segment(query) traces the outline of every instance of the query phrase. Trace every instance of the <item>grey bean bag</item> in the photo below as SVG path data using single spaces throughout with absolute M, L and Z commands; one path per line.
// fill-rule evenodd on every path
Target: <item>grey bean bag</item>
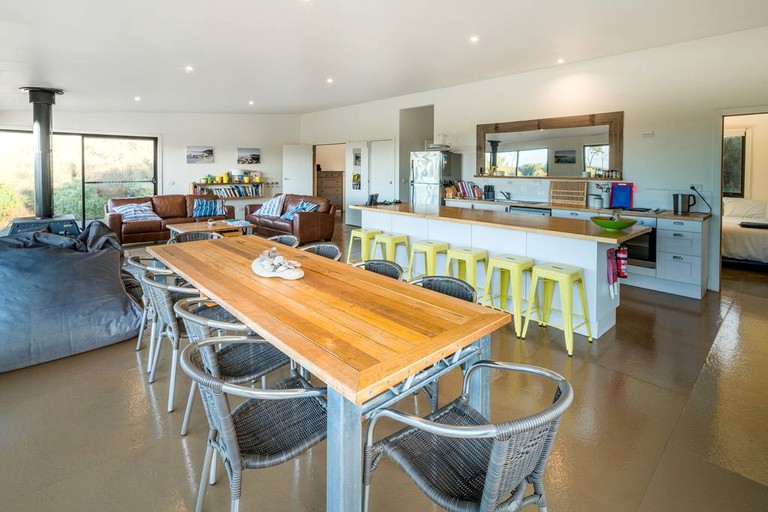
M 122 250 L 114 233 L 102 222 L 94 222 L 77 238 L 42 232 L 27 233 L 0 238 L 0 372 L 21 368 L 90 350 L 135 337 L 138 332 L 142 311 L 140 304 L 126 290 L 136 290 L 135 284 L 123 280 L 121 269 Z

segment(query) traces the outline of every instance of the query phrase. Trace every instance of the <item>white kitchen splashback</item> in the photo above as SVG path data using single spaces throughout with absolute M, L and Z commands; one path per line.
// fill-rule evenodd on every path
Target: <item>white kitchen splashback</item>
M 502 192 L 509 193 L 513 200 L 534 201 L 547 202 L 549 193 L 549 180 L 482 178 L 474 177 L 472 180 L 482 189 L 484 185 L 494 185 L 496 199 L 504 199 Z

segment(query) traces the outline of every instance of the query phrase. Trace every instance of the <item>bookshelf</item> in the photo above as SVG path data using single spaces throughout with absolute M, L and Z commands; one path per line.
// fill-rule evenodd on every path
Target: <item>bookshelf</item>
M 215 195 L 223 199 L 251 199 L 263 197 L 263 183 L 237 183 L 221 184 L 199 183 L 192 183 L 190 186 L 190 193 L 196 195 Z

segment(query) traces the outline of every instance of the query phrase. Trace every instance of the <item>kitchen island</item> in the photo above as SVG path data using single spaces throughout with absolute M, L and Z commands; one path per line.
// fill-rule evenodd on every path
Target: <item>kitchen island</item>
M 531 257 L 537 264 L 549 261 L 577 266 L 583 269 L 592 336 L 598 338 L 615 325 L 619 294 L 611 297 L 607 279 L 607 250 L 633 238 L 649 232 L 651 228 L 634 226 L 621 231 L 607 231 L 586 220 L 524 215 L 502 212 L 464 209 L 452 207 L 435 207 L 406 204 L 365 206 L 351 206 L 362 211 L 362 227 L 409 235 L 411 241 L 428 239 L 448 242 L 452 246 L 465 246 L 488 250 L 489 257 L 498 254 L 509 253 Z M 409 254 L 399 245 L 395 261 L 407 267 Z M 549 321 L 554 325 L 561 325 L 560 312 L 553 311 Z M 423 273 L 423 258 L 417 258 L 413 273 Z M 478 286 L 483 286 L 485 279 L 484 270 L 478 269 Z M 445 267 L 444 253 L 438 256 L 438 270 Z M 574 314 L 582 314 L 580 304 L 575 300 Z M 559 299 L 555 293 L 553 308 L 560 308 Z M 498 276 L 494 276 L 493 287 L 498 290 Z M 587 334 L 582 325 L 575 332 Z M 523 294 L 528 295 L 527 276 Z

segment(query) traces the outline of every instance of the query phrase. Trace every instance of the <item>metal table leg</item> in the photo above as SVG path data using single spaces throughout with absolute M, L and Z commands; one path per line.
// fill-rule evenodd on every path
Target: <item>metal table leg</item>
M 352 512 L 362 510 L 362 407 L 351 402 L 329 387 L 328 391 L 327 448 L 327 479 L 326 512 Z

